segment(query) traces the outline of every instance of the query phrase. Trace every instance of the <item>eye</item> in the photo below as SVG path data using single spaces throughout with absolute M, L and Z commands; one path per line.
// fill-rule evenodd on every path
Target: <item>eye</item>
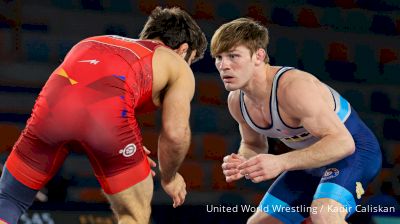
M 222 59 L 223 58 L 219 55 L 218 55 L 215 57 L 216 61 L 221 61 Z
M 240 56 L 236 54 L 230 54 L 228 55 L 230 59 L 234 59 Z

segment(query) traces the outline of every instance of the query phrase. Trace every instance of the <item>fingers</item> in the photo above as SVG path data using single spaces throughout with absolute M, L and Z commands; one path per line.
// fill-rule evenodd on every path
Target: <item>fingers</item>
M 223 172 L 228 183 L 234 181 L 238 180 L 243 177 L 252 180 L 252 182 L 257 183 L 270 179 L 276 176 L 270 173 L 266 173 L 263 169 L 263 161 L 266 160 L 265 157 L 259 155 L 251 158 L 247 160 L 242 156 L 237 154 L 232 154 L 224 157 L 224 161 L 222 165 Z
M 174 208 L 178 207 L 181 203 L 179 195 L 175 196 L 173 198 L 173 208 Z
M 175 208 L 182 205 L 184 203 L 185 199 L 187 193 L 185 187 L 179 191 L 173 198 L 173 207 Z
M 156 162 L 153 160 L 148 156 L 148 161 L 151 167 L 156 167 Z M 151 153 L 150 149 L 149 151 L 145 146 L 143 146 L 144 152 L 145 150 L 146 155 L 150 155 Z
M 256 156 L 239 165 L 238 168 L 241 174 L 245 176 L 246 179 L 250 179 L 252 182 L 257 183 L 261 182 L 265 180 L 270 179 L 263 169 L 262 166 L 261 162 L 262 162 L 261 158 L 258 156 Z
M 148 156 L 148 161 L 150 166 L 154 168 L 155 167 L 157 166 L 156 162 L 149 157 Z
M 241 179 L 243 176 L 239 171 L 237 168 L 243 161 L 245 161 L 244 157 L 242 157 L 236 154 L 232 153 L 232 154 L 225 156 L 223 160 L 224 161 L 222 165 L 221 165 L 223 172 L 223 173 L 225 176 L 226 182 L 232 182 Z
M 229 169 L 227 170 L 223 170 L 223 174 L 226 176 L 230 176 L 235 175 L 240 173 L 239 170 L 235 169 Z
M 242 178 L 243 176 L 239 171 L 238 169 L 230 169 L 228 170 L 223 170 L 223 174 L 225 175 L 226 182 L 230 182 L 235 181 Z
M 148 156 L 147 156 L 150 167 L 151 167 L 155 168 L 157 165 L 155 161 Z M 150 149 L 149 151 L 145 146 L 143 146 L 144 152 L 147 154 L 145 155 L 150 155 L 151 153 Z M 154 170 L 151 170 L 151 173 L 153 177 L 157 174 L 156 173 Z
M 229 162 L 232 158 L 232 154 L 230 155 L 228 155 L 223 158 L 223 162 Z
M 224 162 L 221 166 L 223 170 L 232 169 L 237 169 L 238 167 L 241 163 L 239 162 Z
M 239 172 L 243 175 L 247 175 L 245 174 L 252 176 L 250 175 L 256 172 L 258 172 L 263 169 L 257 164 L 256 165 L 250 166 L 246 168 L 243 169 L 239 169 Z
M 152 153 L 150 152 L 152 151 L 148 150 L 144 145 L 143 148 L 147 156 L 148 155 Z
M 236 154 L 232 154 L 232 158 L 235 159 L 239 160 L 243 162 L 246 160 L 243 156 Z
M 239 173 L 237 173 L 237 174 L 229 176 L 226 176 L 226 182 L 229 183 L 240 179 L 245 175 L 243 175 Z
M 179 195 L 180 203 L 176 206 L 179 206 L 183 204 L 185 200 L 186 195 L 187 193 L 185 189 L 179 193 Z
M 264 181 L 268 179 L 270 179 L 265 177 L 266 176 L 260 175 L 262 176 L 258 176 L 254 178 L 251 178 L 252 182 L 257 183 Z
M 237 166 L 241 163 L 223 163 L 222 166 L 223 173 L 227 182 L 231 182 L 239 179 L 243 177 L 243 176 L 239 171 L 237 168 Z
M 148 159 L 148 160 L 150 167 L 155 168 L 157 165 L 149 156 Z M 151 173 L 153 177 L 156 175 L 156 172 L 152 169 L 151 168 Z
M 246 179 L 250 179 L 252 180 L 258 177 L 263 177 L 265 173 L 264 172 L 263 170 L 258 170 L 260 171 L 256 171 L 249 173 L 247 173 L 244 175 Z
M 238 166 L 239 173 L 244 176 L 245 176 L 246 179 L 251 179 L 259 175 L 259 172 L 262 172 L 262 170 L 259 165 L 259 164 L 250 159 L 243 163 Z
M 235 169 L 245 160 L 242 160 L 241 157 L 235 154 L 230 154 L 232 155 L 225 156 L 223 160 L 222 169 Z M 244 159 L 244 157 L 242 158 Z
M 223 162 L 235 162 L 233 161 L 242 162 L 246 159 L 242 156 L 238 155 L 234 153 L 233 153 L 229 155 L 228 155 L 223 158 Z
M 162 186 L 168 195 L 172 198 L 173 202 L 173 207 L 175 208 L 182 205 L 184 203 L 187 192 L 186 189 L 186 184 L 182 176 L 178 173 L 176 173 L 175 177 L 169 182 L 164 182 L 162 179 Z
M 238 169 L 241 170 L 245 169 L 252 166 L 257 165 L 260 161 L 259 157 L 257 156 L 255 157 L 253 157 L 244 162 L 238 166 Z

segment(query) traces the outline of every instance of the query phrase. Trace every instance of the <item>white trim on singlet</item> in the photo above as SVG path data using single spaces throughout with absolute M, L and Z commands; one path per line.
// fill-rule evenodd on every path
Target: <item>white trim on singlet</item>
M 120 48 L 125 49 L 131 52 L 139 59 L 140 59 L 142 58 L 133 51 L 133 50 L 126 47 L 121 46 L 113 44 L 111 44 L 103 42 L 96 40 L 85 40 L 80 43 L 87 42 L 94 42 L 107 45 L 115 47 L 119 47 Z
M 269 102 L 269 106 L 271 122 L 268 127 L 262 127 L 257 125 L 252 119 L 249 113 L 248 113 L 244 98 L 244 92 L 240 90 L 239 101 L 242 116 L 248 125 L 254 129 L 258 133 L 266 135 L 266 133 L 271 131 L 274 132 L 274 127 L 275 129 L 278 123 L 280 129 L 282 125 L 286 126 L 281 119 L 278 113 L 277 108 L 277 93 L 276 95 L 278 81 L 279 77 L 287 71 L 294 69 L 293 67 L 281 67 L 275 74 L 272 82 L 270 98 Z M 299 129 L 297 128 L 290 128 L 293 129 Z
M 137 42 L 140 39 L 134 39 L 120 36 L 116 35 L 109 35 L 106 37 L 108 37 L 119 40 L 125 41 L 127 42 L 136 44 L 141 46 L 149 51 L 150 53 L 154 51 L 150 49 L 142 44 Z M 155 42 L 156 41 L 150 40 L 147 41 Z

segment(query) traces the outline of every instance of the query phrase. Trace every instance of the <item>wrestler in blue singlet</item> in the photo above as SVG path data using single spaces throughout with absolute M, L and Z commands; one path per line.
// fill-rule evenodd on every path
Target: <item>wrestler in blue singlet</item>
M 376 138 L 369 128 L 365 125 L 351 105 L 333 89 L 327 86 L 330 90 L 335 103 L 335 111 L 337 115 L 344 124 L 352 136 L 354 140 L 356 148 L 353 154 L 332 164 L 319 168 L 303 170 L 289 171 L 285 172 L 278 177 L 265 195 L 258 207 L 263 211 L 286 223 L 300 223 L 304 218 L 309 216 L 310 210 L 310 206 L 313 200 L 321 198 L 329 198 L 341 203 L 348 212 L 347 217 L 354 213 L 363 193 L 367 186 L 378 173 L 381 167 L 382 158 L 379 144 Z M 291 127 L 284 123 L 279 114 L 278 108 L 277 89 L 279 85 L 279 78 L 287 71 L 294 68 L 288 67 L 283 67 L 277 73 L 274 78 L 271 95 L 270 106 L 272 122 L 269 127 L 263 128 L 256 125 L 251 119 L 248 113 L 243 99 L 244 93 L 240 93 L 240 106 L 243 117 L 249 126 L 257 132 L 269 138 L 278 138 L 289 147 L 293 149 L 300 149 L 305 148 L 317 142 L 320 139 L 312 135 L 303 127 Z

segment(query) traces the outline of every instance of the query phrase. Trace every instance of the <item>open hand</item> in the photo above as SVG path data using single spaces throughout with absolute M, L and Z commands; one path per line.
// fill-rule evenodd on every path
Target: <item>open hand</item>
M 226 182 L 232 182 L 240 179 L 245 175 L 242 175 L 239 171 L 238 166 L 247 160 L 244 157 L 234 153 L 231 154 L 226 156 L 225 156 L 223 160 L 222 169 L 226 179 Z
M 260 154 L 249 159 L 243 163 L 238 166 L 238 169 L 241 175 L 245 175 L 245 179 L 251 179 L 255 183 L 259 183 L 259 182 L 275 178 L 284 171 L 284 166 L 283 162 L 278 155 L 265 154 Z
M 175 208 L 183 204 L 187 193 L 186 188 L 186 184 L 182 176 L 178 173 L 176 173 L 176 175 L 170 180 L 169 181 L 161 180 L 161 184 L 166 193 L 173 199 L 173 207 Z
M 157 165 L 155 161 L 151 159 L 148 155 L 152 154 L 151 153 L 150 150 L 148 150 L 144 145 L 143 148 L 147 156 L 150 167 L 153 168 L 155 168 Z M 152 169 L 151 169 L 151 173 L 153 177 L 156 175 L 155 171 Z

